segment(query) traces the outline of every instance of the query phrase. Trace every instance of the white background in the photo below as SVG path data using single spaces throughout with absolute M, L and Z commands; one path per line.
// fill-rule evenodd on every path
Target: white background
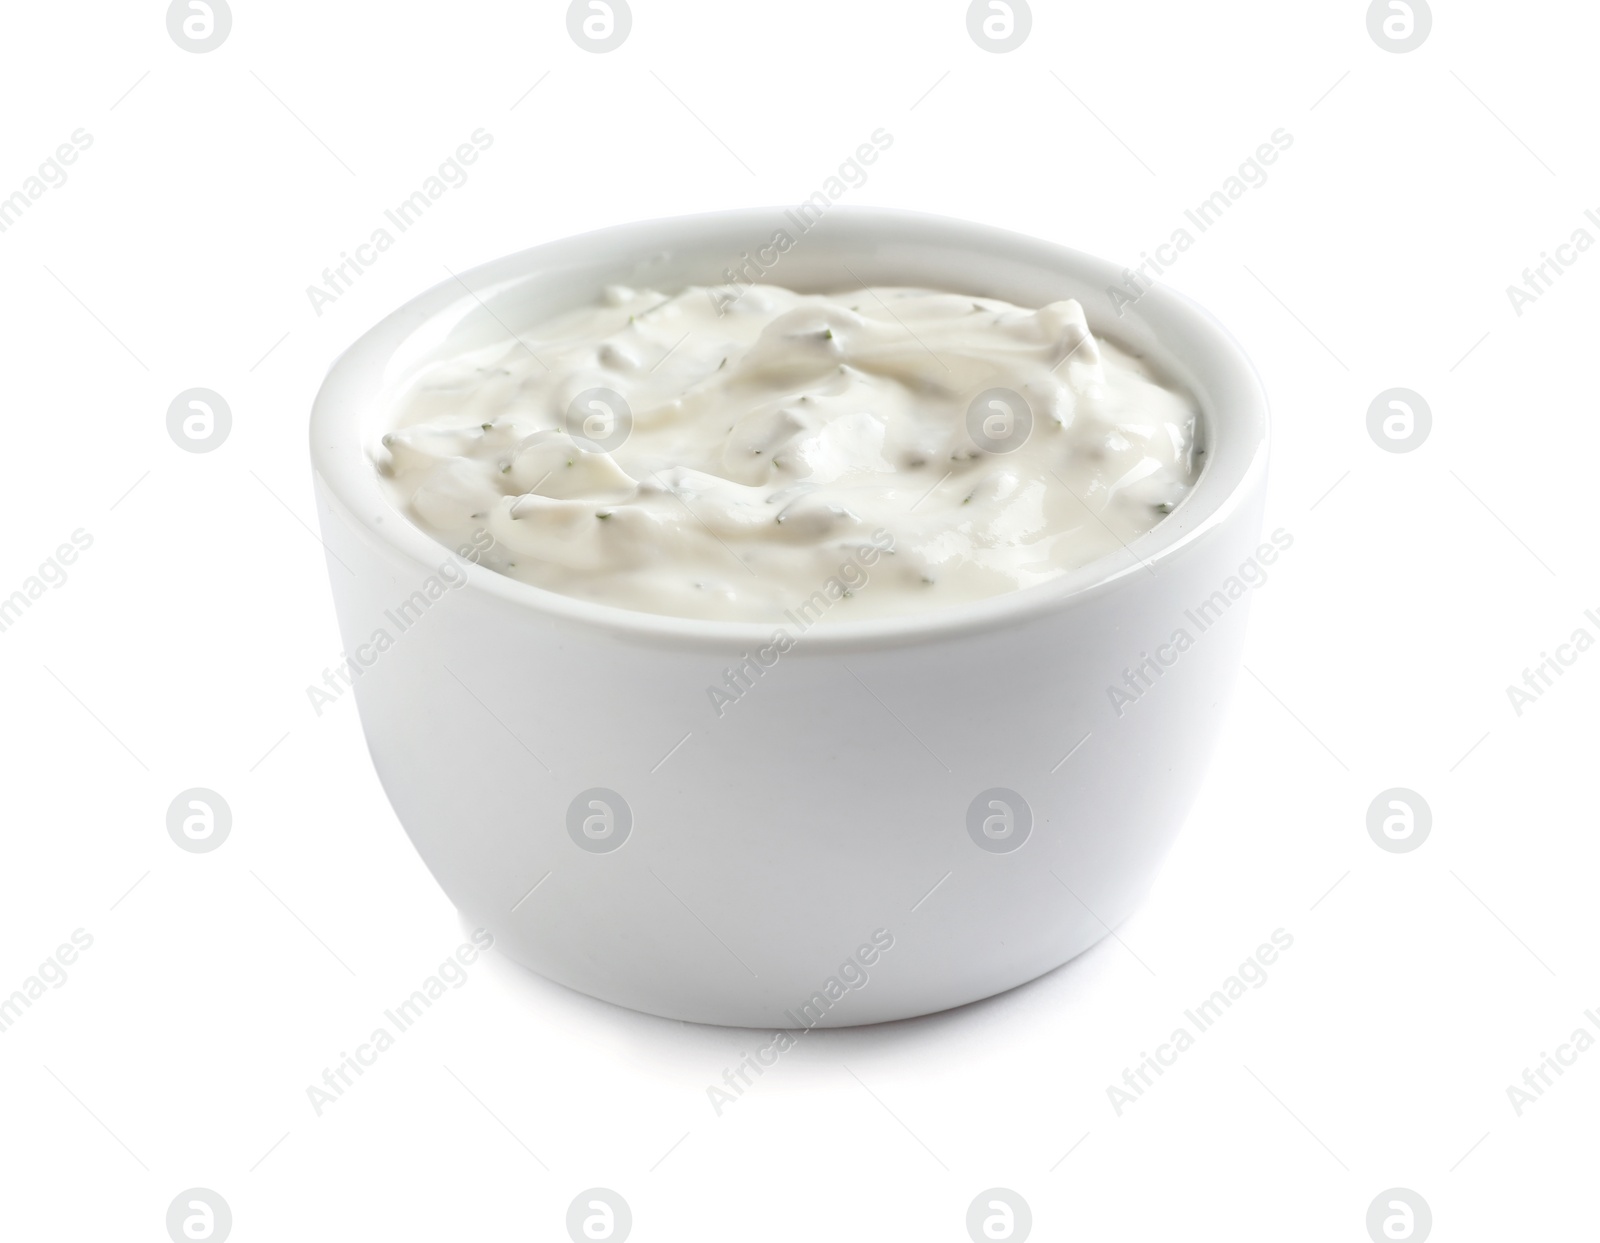
M 159 3 L 8 6 L 0 49 L 0 195 L 11 193 L 79 126 L 94 144 L 0 239 L 6 389 L 0 595 L 11 593 L 78 527 L 94 546 L 0 638 L 7 810 L 0 888 L 0 995 L 18 986 L 78 927 L 95 943 L 0 1039 L 0 1235 L 155 1240 L 179 1190 L 212 1187 L 233 1207 L 235 1239 L 562 1238 L 568 1201 L 591 1185 L 626 1196 L 639 1240 L 960 1239 L 975 1194 L 1006 1186 L 1032 1205 L 1036 1239 L 1363 1239 L 1372 1198 L 1399 1185 L 1428 1200 L 1438 1240 L 1573 1237 L 1591 1229 L 1600 1051 L 1587 1053 L 1518 1117 L 1505 1091 L 1600 1007 L 1595 928 L 1594 692 L 1600 654 L 1586 654 L 1519 718 L 1505 692 L 1600 606 L 1592 538 L 1597 430 L 1593 375 L 1600 254 L 1589 253 L 1518 317 L 1505 288 L 1600 209 L 1593 133 L 1593 7 L 1437 4 L 1430 38 L 1408 55 L 1377 47 L 1360 4 L 1037 4 L 1028 42 L 1000 56 L 969 39 L 963 3 L 635 3 L 632 36 L 609 55 L 578 49 L 558 3 L 236 3 L 231 37 L 206 55 L 175 47 Z M 921 1021 L 811 1035 L 719 1118 L 705 1090 L 762 1035 L 664 1022 L 571 994 L 490 955 L 337 1104 L 316 1117 L 304 1092 L 468 936 L 406 841 L 375 780 L 349 700 L 317 717 L 304 692 L 340 654 L 309 490 L 305 427 L 311 396 L 334 355 L 392 307 L 454 271 L 548 239 L 636 218 L 805 198 L 878 126 L 895 142 L 848 201 L 962 215 L 1135 264 L 1280 126 L 1294 145 L 1166 277 L 1215 313 L 1252 354 L 1274 403 L 1276 444 L 1267 522 L 1295 538 L 1255 600 L 1246 666 L 1200 801 L 1143 912 L 1078 961 L 1006 996 Z M 480 126 L 494 141 L 471 174 L 319 318 L 305 291 Z M 1249 995 L 1120 1117 L 1105 1092 L 1278 927 L 1295 943 Z M 1366 833 L 1368 803 L 1393 785 L 1417 790 L 1433 808 L 1432 836 L 1412 854 L 1387 854 Z M 192 785 L 223 793 L 235 824 L 215 854 L 180 852 L 165 831 L 168 802 Z M 164 428 L 168 402 L 193 385 L 225 395 L 235 426 L 218 451 L 182 453 Z M 1434 429 L 1414 453 L 1382 452 L 1365 430 L 1368 403 L 1394 385 L 1426 397 Z

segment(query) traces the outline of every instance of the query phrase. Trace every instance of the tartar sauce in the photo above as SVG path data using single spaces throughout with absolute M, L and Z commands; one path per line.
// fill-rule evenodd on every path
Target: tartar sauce
M 737 293 L 697 286 L 673 293 L 610 286 L 597 302 L 492 347 L 428 366 L 404 390 L 374 458 L 398 506 L 445 545 L 489 544 L 478 560 L 489 568 L 551 591 L 640 611 L 696 618 L 810 623 L 919 612 L 1033 586 L 1113 552 L 1160 521 L 1191 488 L 1199 468 L 1195 404 L 1135 355 L 1090 335 L 1080 304 L 1072 299 L 1029 310 L 988 298 L 889 286 L 820 296 L 759 284 Z

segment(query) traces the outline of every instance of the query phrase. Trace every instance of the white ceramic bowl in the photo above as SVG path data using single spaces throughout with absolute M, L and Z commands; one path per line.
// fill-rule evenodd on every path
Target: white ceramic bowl
M 779 209 L 730 212 L 622 226 L 537 247 L 483 266 L 424 293 L 372 329 L 336 362 L 316 399 L 310 435 L 320 516 L 343 641 L 359 672 L 353 686 L 374 764 L 402 825 L 451 900 L 517 962 L 581 992 L 653 1014 L 716 1024 L 785 1028 L 860 1024 L 930 1013 L 1012 988 L 1072 959 L 1127 916 L 1147 890 L 1199 784 L 1240 657 L 1247 600 L 1229 604 L 1204 631 L 1188 616 L 1256 552 L 1266 470 L 1267 404 L 1250 364 L 1227 334 L 1197 307 L 1159 287 L 1118 320 L 1104 292 L 1121 274 L 1107 262 L 1008 232 L 914 213 L 834 207 L 803 236 Z M 394 392 L 424 361 L 489 342 L 592 299 L 609 282 L 663 288 L 722 283 L 724 270 L 769 245 L 780 227 L 795 240 L 765 279 L 805 291 L 846 290 L 860 283 L 941 287 L 1030 306 L 1076 296 L 1095 331 L 1148 355 L 1199 399 L 1206 453 L 1198 485 L 1170 516 L 1119 554 L 1032 589 L 913 617 L 830 624 L 806 633 L 719 718 L 706 689 L 773 639 L 773 626 L 641 614 L 554 594 L 476 566 L 448 568 L 451 556 L 389 503 L 368 458 Z M 1119 715 L 1107 689 L 1182 628 L 1194 638 Z

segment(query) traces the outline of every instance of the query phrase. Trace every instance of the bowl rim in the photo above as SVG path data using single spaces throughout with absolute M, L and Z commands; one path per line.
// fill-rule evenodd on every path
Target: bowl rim
M 617 225 L 536 245 L 454 275 L 417 295 L 370 328 L 335 359 L 314 399 L 310 422 L 312 471 L 332 509 L 360 536 L 385 546 L 425 574 L 451 559 L 467 577 L 462 589 L 510 609 L 614 637 L 690 648 L 763 646 L 782 630 L 795 640 L 794 651 L 860 650 L 911 644 L 1018 624 L 1095 599 L 1159 570 L 1228 521 L 1264 475 L 1270 439 L 1268 402 L 1259 376 L 1242 348 L 1219 322 L 1195 302 L 1160 284 L 1141 293 L 1133 312 L 1155 333 L 1157 363 L 1183 376 L 1199 406 L 1206 456 L 1194 487 L 1162 521 L 1116 550 L 1038 585 L 925 611 L 813 625 L 797 636 L 786 622 L 704 619 L 646 612 L 561 594 L 461 559 L 393 503 L 368 455 L 361 431 L 369 409 L 386 394 L 397 359 L 449 315 L 489 309 L 484 298 L 513 287 L 542 268 L 631 252 L 641 261 L 664 250 L 664 243 L 703 247 L 724 236 L 716 255 L 727 257 L 726 235 L 770 223 L 787 209 L 775 206 L 683 215 Z M 903 209 L 839 205 L 825 217 L 837 246 L 841 232 L 879 241 L 915 240 L 1030 263 L 1104 287 L 1127 280 L 1125 268 L 1083 252 L 994 226 Z M 1204 350 L 1220 378 L 1211 388 L 1195 382 L 1187 360 Z M 1192 349 L 1168 352 L 1169 340 L 1153 322 L 1181 328 Z M 1096 326 L 1105 316 L 1086 307 L 1094 333 L 1118 343 L 1118 333 Z M 1214 387 L 1229 389 L 1226 406 L 1219 405 Z

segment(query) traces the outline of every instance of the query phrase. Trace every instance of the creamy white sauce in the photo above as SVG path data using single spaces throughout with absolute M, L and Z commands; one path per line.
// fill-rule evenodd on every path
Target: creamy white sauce
M 597 302 L 493 347 L 426 367 L 403 394 L 374 458 L 398 506 L 445 545 L 486 545 L 480 563 L 541 588 L 638 611 L 710 619 L 831 621 L 920 612 L 1032 586 L 1109 554 L 1159 522 L 1192 486 L 1198 470 L 1197 415 L 1190 397 L 1162 381 L 1143 360 L 1089 334 L 1080 304 L 1070 299 L 1030 311 L 997 300 L 898 287 L 813 296 L 758 284 L 730 301 L 730 291 L 693 287 L 672 295 L 613 286 Z

